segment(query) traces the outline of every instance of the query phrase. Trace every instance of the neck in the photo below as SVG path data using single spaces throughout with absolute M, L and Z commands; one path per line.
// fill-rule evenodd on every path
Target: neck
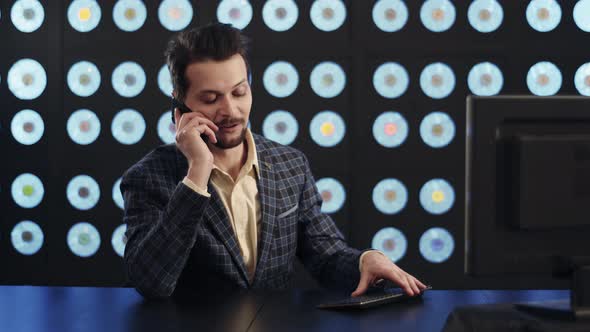
M 214 164 L 219 168 L 230 175 L 235 178 L 244 164 L 247 158 L 247 146 L 244 141 L 241 144 L 233 148 L 227 149 L 222 149 L 215 146 L 209 143 L 208 145 L 214 157 Z

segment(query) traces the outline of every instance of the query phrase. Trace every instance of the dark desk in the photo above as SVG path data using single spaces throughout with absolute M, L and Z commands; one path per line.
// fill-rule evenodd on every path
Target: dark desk
M 297 290 L 282 292 L 239 293 L 228 297 L 202 297 L 200 302 L 179 301 L 147 302 L 132 289 L 123 288 L 40 287 L 20 286 L 0 286 L 0 331 L 20 332 L 67 331 L 143 331 L 295 331 L 432 331 L 440 331 L 450 313 L 455 307 L 473 304 L 495 303 L 567 298 L 568 291 L 430 291 L 425 294 L 423 301 L 389 305 L 359 312 L 340 312 L 315 309 L 315 305 L 323 301 L 341 297 L 343 293 L 324 291 L 307 291 Z

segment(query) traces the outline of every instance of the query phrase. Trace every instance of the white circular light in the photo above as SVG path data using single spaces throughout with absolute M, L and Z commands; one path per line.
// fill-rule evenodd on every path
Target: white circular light
M 590 32 L 590 0 L 579 0 L 574 7 L 573 14 L 574 21 L 578 28 L 585 32 Z
M 404 2 L 400 0 L 379 0 L 374 4 L 372 11 L 372 19 L 376 26 L 381 30 L 387 32 L 395 32 L 401 30 L 407 22 L 408 18 L 408 9 Z
M 483 33 L 487 33 L 495 31 L 502 23 L 504 14 L 502 6 L 495 0 L 475 0 L 470 4 L 468 11 L 468 19 L 472 27 L 476 30 Z
M 451 68 L 447 65 L 441 62 L 438 62 L 427 65 L 423 70 L 420 76 L 420 85 L 423 91 L 429 98 L 440 99 L 447 97 L 455 88 L 455 76 Z
M 11 21 L 18 30 L 25 33 L 30 33 L 36 31 L 43 23 L 45 14 L 42 4 L 36 0 L 17 0 L 13 5 L 11 9 Z
M 310 11 L 310 17 L 313 24 L 317 29 L 327 32 L 336 30 L 341 27 L 345 20 L 347 15 L 346 7 L 341 0 L 315 0 L 312 5 Z
M 123 144 L 129 145 L 137 143 L 144 135 L 146 127 L 145 121 L 142 115 L 138 111 L 131 109 L 123 109 L 116 114 L 111 125 L 111 130 L 113 135 L 116 140 Z
M 441 148 L 446 146 L 451 142 L 455 135 L 455 124 L 448 114 L 441 112 L 432 112 L 424 117 L 420 125 L 420 135 L 424 142 L 431 147 L 436 148 Z
M 99 70 L 93 63 L 86 61 L 81 61 L 74 64 L 69 70 L 67 76 L 67 80 L 68 86 L 73 93 L 82 97 L 87 97 L 95 93 L 99 88 L 101 81 L 101 76 Z
M 113 20 L 119 29 L 128 32 L 136 31 L 142 27 L 146 19 L 147 15 L 147 11 L 143 1 L 139 0 L 118 0 L 113 9 Z
M 114 250 L 120 257 L 124 257 L 124 252 L 127 240 L 126 236 L 125 238 L 125 233 L 127 228 L 126 224 L 120 224 L 115 230 L 112 235 L 111 242 L 112 246 Z
M 67 234 L 67 243 L 71 251 L 76 255 L 84 258 L 89 257 L 95 254 L 100 246 L 101 241 L 99 232 L 92 224 L 85 222 L 80 222 L 71 227 Z
M 190 2 L 186 0 L 165 0 L 160 3 L 158 10 L 158 18 L 163 27 L 171 31 L 178 31 L 187 27 L 193 19 L 193 8 Z
M 234 27 L 241 30 L 245 28 L 250 22 L 252 18 L 252 6 L 248 0 L 222 0 L 219 4 L 217 8 L 217 18 L 220 23 L 230 24 Z
M 289 112 L 282 110 L 277 110 L 268 114 L 263 121 L 263 135 L 267 138 L 283 145 L 289 145 L 294 141 L 297 136 L 299 127 L 296 118 Z
M 42 117 L 36 112 L 29 109 L 25 109 L 16 113 L 11 122 L 11 132 L 16 141 L 24 145 L 31 145 L 37 143 L 42 137 L 44 133 L 44 123 Z
M 118 207 L 123 210 L 124 208 L 124 200 L 121 191 L 120 187 L 122 179 L 123 178 L 120 178 L 114 183 L 112 191 L 112 196 L 113 200 Z
M 404 184 L 397 179 L 392 178 L 388 178 L 380 181 L 374 188 L 372 194 L 372 199 L 375 206 L 382 213 L 390 215 L 399 213 L 406 205 L 408 198 L 408 193 Z
M 561 20 L 562 13 L 560 5 L 554 0 L 532 0 L 528 5 L 526 11 L 526 17 L 529 24 L 532 28 L 540 32 L 547 32 L 555 29 Z
M 340 210 L 344 204 L 346 199 L 346 193 L 343 185 L 337 180 L 333 178 L 321 178 L 316 183 L 316 187 L 322 198 L 321 212 L 330 214 L 336 212 Z
M 39 225 L 32 221 L 24 220 L 14 226 L 11 232 L 11 241 L 14 248 L 20 253 L 24 255 L 34 255 L 40 250 L 44 242 L 44 234 Z
M 69 5 L 67 13 L 68 20 L 71 26 L 76 30 L 80 32 L 88 32 L 94 29 L 99 24 L 101 17 L 101 9 L 99 4 L 94 0 L 74 0 Z
M 456 11 L 454 6 L 450 0 L 427 0 L 422 5 L 420 12 L 421 23 L 429 30 L 433 32 L 442 32 L 447 30 L 454 24 L 456 16 Z
M 399 97 L 405 93 L 409 84 L 409 75 L 405 68 L 396 62 L 387 62 L 380 65 L 375 71 L 373 75 L 373 85 L 376 91 L 383 97 L 392 99 Z
M 131 61 L 120 63 L 114 70 L 112 76 L 112 85 L 116 92 L 123 97 L 131 98 L 140 94 L 144 89 L 146 82 L 146 76 L 142 67 L 138 64 Z
M 344 136 L 346 131 L 345 123 L 340 115 L 332 111 L 326 111 L 320 112 L 314 116 L 310 124 L 310 133 L 313 140 L 319 145 L 323 147 L 332 147 L 340 143 Z
M 78 175 L 71 179 L 66 188 L 68 200 L 73 207 L 79 210 L 88 210 L 93 208 L 97 203 L 100 197 L 100 189 L 98 183 L 91 177 L 87 175 Z
M 99 120 L 95 113 L 87 109 L 81 109 L 72 113 L 68 119 L 67 124 L 67 131 L 69 136 L 76 144 L 85 145 L 91 144 L 96 140 L 100 133 L 101 125 Z
M 34 59 L 21 59 L 11 66 L 8 72 L 8 86 L 11 92 L 18 98 L 22 100 L 31 100 L 40 96 L 45 90 L 47 83 L 47 78 L 46 73 L 42 65 Z
M 176 129 L 171 117 L 172 115 L 171 111 L 166 111 L 159 118 L 157 127 L 158 135 L 164 144 L 170 144 L 175 142 Z
M 320 63 L 314 67 L 310 75 L 310 84 L 314 92 L 319 96 L 325 98 L 332 98 L 340 94 L 346 85 L 346 75 L 341 66 L 333 62 L 327 61 Z
M 586 96 L 590 96 L 590 62 L 584 64 L 578 68 L 575 74 L 574 80 L 576 88 L 580 94 Z
M 298 18 L 298 7 L 294 0 L 268 0 L 264 5 L 262 13 L 264 23 L 272 30 L 280 32 L 286 31 L 293 27 Z
M 540 96 L 548 96 L 556 94 L 562 86 L 562 75 L 557 66 L 550 62 L 544 61 L 537 63 L 530 68 L 527 74 L 527 85 L 532 94 Z
M 446 212 L 453 206 L 455 199 L 455 194 L 452 186 L 446 181 L 442 179 L 432 179 L 425 183 L 421 188 L 419 196 L 422 207 L 429 213 L 438 215 Z
M 424 232 L 419 241 L 419 248 L 422 255 L 426 260 L 432 263 L 441 263 L 447 260 L 452 254 L 454 250 L 454 241 L 452 235 L 445 229 L 438 227 L 434 227 Z
M 376 249 L 382 252 L 390 259 L 395 263 L 401 259 L 405 255 L 407 248 L 407 242 L 406 238 L 403 233 L 399 230 L 393 227 L 387 227 L 380 230 L 373 236 L 372 243 L 372 248 Z
M 11 191 L 12 197 L 16 204 L 24 208 L 32 208 L 37 206 L 42 201 L 44 194 L 44 189 L 43 184 L 39 178 L 35 175 L 30 173 L 23 173 L 15 178 L 11 186 Z
M 498 94 L 501 90 L 503 86 L 503 76 L 501 71 L 495 64 L 488 62 L 483 62 L 474 66 L 470 71 L 468 75 L 468 84 L 469 88 L 473 94 L 481 96 L 490 96 Z
M 163 65 L 159 71 L 158 74 L 158 85 L 163 94 L 168 97 L 172 97 L 173 87 L 171 76 L 170 72 L 167 66 L 168 65 Z
M 283 61 L 277 61 L 270 64 L 265 70 L 263 76 L 263 84 L 268 93 L 277 98 L 282 98 L 290 96 L 297 88 L 299 81 L 299 77 L 296 68 L 290 63 Z
M 377 117 L 373 125 L 372 130 L 373 135 L 376 141 L 381 145 L 388 148 L 396 147 L 402 144 L 406 139 L 409 131 L 407 122 L 401 114 L 397 112 L 384 112 Z

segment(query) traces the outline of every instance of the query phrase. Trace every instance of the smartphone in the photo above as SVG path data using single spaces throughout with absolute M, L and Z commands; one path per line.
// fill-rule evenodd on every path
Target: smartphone
M 172 122 L 175 123 L 174 108 L 178 108 L 181 113 L 182 114 L 192 112 L 190 108 L 189 108 L 182 102 L 173 97 L 172 98 Z M 200 134 L 201 138 L 206 142 L 208 141 L 208 136 L 205 134 Z

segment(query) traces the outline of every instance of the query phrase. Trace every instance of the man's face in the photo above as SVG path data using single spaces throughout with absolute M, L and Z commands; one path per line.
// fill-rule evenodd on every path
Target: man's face
M 247 77 L 247 71 L 245 62 L 241 55 L 237 54 L 224 61 L 217 61 L 209 60 L 201 62 L 194 62 L 188 65 L 185 74 L 189 84 L 184 103 L 192 110 L 199 113 L 213 122 L 218 126 L 220 130 L 216 133 L 217 141 L 216 146 L 225 149 L 236 147 L 244 141 L 248 121 L 252 103 L 252 96 Z

